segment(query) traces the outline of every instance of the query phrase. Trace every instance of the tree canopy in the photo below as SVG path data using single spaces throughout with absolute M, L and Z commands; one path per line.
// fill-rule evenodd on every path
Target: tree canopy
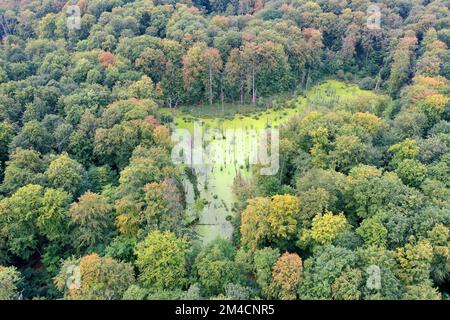
M 346 1 L 324 0 L 173 0 L 5 1 L 0 1 L 0 299 L 324 299 L 347 300 L 392 299 L 449 299 L 450 270 L 449 236 L 450 216 L 450 10 L 446 0 L 360 0 Z M 175 137 L 179 131 L 193 133 L 200 125 L 215 132 L 214 139 L 230 142 L 227 129 L 258 130 L 279 130 L 278 171 L 271 175 L 261 174 L 262 164 L 255 165 L 249 161 L 217 166 L 193 166 L 175 161 Z M 75 4 L 80 10 L 80 26 L 69 24 L 67 9 Z M 374 5 L 380 10 L 381 24 L 372 26 L 370 12 Z M 194 158 L 187 148 L 177 156 Z M 239 157 L 248 151 L 237 150 Z M 200 146 L 210 147 L 204 139 Z M 270 146 L 278 144 L 271 137 Z

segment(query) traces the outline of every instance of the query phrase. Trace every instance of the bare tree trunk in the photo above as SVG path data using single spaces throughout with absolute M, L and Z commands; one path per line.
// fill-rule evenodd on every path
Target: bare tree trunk
M 255 103 L 256 101 L 256 96 L 255 79 L 255 68 L 256 67 L 252 66 L 252 103 Z
M 240 95 L 240 103 L 243 104 L 244 102 L 244 76 L 242 72 L 240 72 L 240 77 L 239 81 L 240 81 L 239 85 Z
M 305 90 L 306 74 L 306 69 L 303 69 L 302 72 L 301 82 L 301 86 L 302 94 Z
M 224 113 L 224 98 L 223 81 L 223 74 L 221 74 L 220 83 L 220 94 L 222 110 L 222 116 Z
M 213 101 L 212 90 L 212 67 L 211 62 L 210 60 L 208 65 L 209 69 L 209 103 L 211 106 Z
M 308 91 L 310 82 L 310 70 L 308 67 L 307 72 L 305 87 L 305 91 Z
M 243 104 L 244 100 L 243 90 L 244 88 L 244 84 L 243 77 L 242 73 L 240 73 L 239 84 L 240 100 L 240 104 Z
M 375 90 L 379 90 L 380 85 L 381 81 L 381 70 L 380 70 L 377 78 L 378 78 L 375 86 Z

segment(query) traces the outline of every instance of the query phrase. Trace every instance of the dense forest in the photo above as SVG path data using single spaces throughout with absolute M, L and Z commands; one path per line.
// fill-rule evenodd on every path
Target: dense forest
M 410 299 L 449 299 L 450 151 L 450 1 L 444 0 L 99 0 L 0 0 L 0 299 L 333 299 L 337 300 Z M 256 165 L 247 176 L 236 175 L 232 188 L 234 200 L 229 219 L 233 227 L 232 236 L 205 240 L 198 230 L 198 219 L 189 218 L 185 180 L 195 181 L 196 171 L 171 161 L 171 132 L 177 127 L 180 110 L 206 111 L 214 105 L 222 112 L 234 110 L 226 119 L 245 119 L 242 110 L 252 110 L 247 116 L 256 118 L 268 110 L 291 115 L 280 127 L 280 170 L 273 176 L 260 175 Z M 194 206 L 204 208 L 206 200 L 196 192 Z M 379 17 L 379 27 L 368 23 Z

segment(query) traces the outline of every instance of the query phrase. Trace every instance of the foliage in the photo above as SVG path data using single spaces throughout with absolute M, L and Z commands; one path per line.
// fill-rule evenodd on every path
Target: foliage
M 267 247 L 262 249 L 256 250 L 254 254 L 254 263 L 255 269 L 256 281 L 262 292 L 265 297 L 271 297 L 272 270 L 280 255 L 279 249 L 274 249 Z
M 355 254 L 351 251 L 343 248 L 335 247 L 331 245 L 327 245 L 316 249 L 315 254 L 304 262 L 304 278 L 303 283 L 299 289 L 299 296 L 303 299 L 332 299 L 332 286 L 343 273 L 348 271 L 356 266 L 357 258 Z
M 19 297 L 19 292 L 18 285 L 22 279 L 22 277 L 15 267 L 8 267 L 0 266 L 0 300 L 17 300 Z
M 235 283 L 240 280 L 241 275 L 240 270 L 238 270 L 234 260 L 236 254 L 235 249 L 229 242 L 222 239 L 217 239 L 212 242 L 203 249 L 198 255 L 195 260 L 194 267 L 198 275 L 199 283 L 201 286 L 203 294 L 210 296 L 225 293 L 225 287 L 230 283 Z
M 114 219 L 112 205 L 108 203 L 108 199 L 101 195 L 90 192 L 87 192 L 80 197 L 77 202 L 73 203 L 70 207 L 68 214 L 70 218 L 70 225 L 74 228 L 73 239 L 74 245 L 77 250 L 81 252 L 88 252 L 106 245 L 111 240 L 111 235 L 114 231 L 113 225 Z
M 361 293 L 359 289 L 362 283 L 362 272 L 357 269 L 352 269 L 340 275 L 335 281 L 332 285 L 332 298 L 335 300 L 357 300 L 361 299 Z
M 272 275 L 272 280 L 271 289 L 273 296 L 282 300 L 294 300 L 297 295 L 297 291 L 301 283 L 303 270 L 302 261 L 297 254 L 289 254 L 287 252 L 280 256 L 273 268 Z
M 137 257 L 136 264 L 140 271 L 139 280 L 147 289 L 156 290 L 172 289 L 183 286 L 187 283 L 186 263 L 188 248 L 186 239 L 182 238 L 178 238 L 172 233 L 167 231 L 163 232 L 157 230 L 152 232 L 141 242 L 136 245 L 135 253 Z
M 76 196 L 81 194 L 84 188 L 83 185 L 86 180 L 86 173 L 84 169 L 80 164 L 73 160 L 66 154 L 63 154 L 50 163 L 48 168 L 45 173 L 45 175 L 49 182 L 51 186 L 57 189 L 62 189 Z
M 299 0 L 124 1 L 120 0 L 79 1 L 81 24 L 75 31 L 67 27 L 66 3 L 52 1 L 3 1 L 0 5 L 0 270 L 0 298 L 49 299 L 374 299 L 445 299 L 449 297 L 450 153 L 450 46 L 449 8 L 443 0 L 379 0 L 382 22 L 378 30 L 367 27 L 367 8 L 371 1 Z M 279 129 L 279 171 L 270 176 L 260 175 L 260 165 L 231 163 L 207 168 L 173 163 L 171 135 L 175 129 L 193 130 L 194 121 L 226 137 L 228 128 L 247 130 L 268 128 Z M 85 278 L 79 288 L 67 288 L 79 266 Z M 381 272 L 380 286 L 373 286 L 373 270 Z M 211 230 L 219 230 L 223 239 L 214 240 Z
M 337 237 L 339 233 L 343 232 L 349 227 L 344 215 L 342 213 L 338 215 L 334 215 L 330 212 L 328 212 L 323 215 L 319 214 L 314 217 L 312 221 L 311 234 L 311 238 L 316 242 L 323 245 L 329 243 Z
M 77 260 L 68 259 L 63 262 L 60 273 L 54 279 L 56 287 L 65 294 L 65 299 L 76 300 L 113 300 L 120 299 L 128 286 L 134 282 L 134 275 L 132 267 L 128 264 L 119 262 L 109 257 L 101 257 L 95 253 L 83 257 Z

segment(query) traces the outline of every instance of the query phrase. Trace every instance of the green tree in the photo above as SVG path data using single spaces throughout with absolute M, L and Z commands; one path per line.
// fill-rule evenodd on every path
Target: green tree
M 331 243 L 335 239 L 337 238 L 339 234 L 351 228 L 342 212 L 341 214 L 335 215 L 331 212 L 327 212 L 324 214 L 318 214 L 313 218 L 311 228 L 310 235 L 313 241 L 322 245 Z
M 356 252 L 358 256 L 360 268 L 364 271 L 363 276 L 367 285 L 367 281 L 371 275 L 375 281 L 377 281 L 376 276 L 377 276 L 376 272 L 379 267 L 380 275 L 380 286 L 373 285 L 369 286 L 365 285 L 361 289 L 364 299 L 371 300 L 388 299 L 393 300 L 400 299 L 404 292 L 403 284 L 398 276 L 399 266 L 395 258 L 395 253 L 382 247 L 374 245 L 357 249 Z
M 441 94 L 431 94 L 424 98 L 418 105 L 418 110 L 422 112 L 426 115 L 428 119 L 429 125 L 433 125 L 441 119 L 444 114 L 449 102 L 449 97 Z
M 364 219 L 356 230 L 356 232 L 364 241 L 366 245 L 374 245 L 384 247 L 386 247 L 388 238 L 388 232 L 387 228 L 383 225 L 384 218 L 384 214 L 377 214 L 369 218 Z
M 261 290 L 262 294 L 268 299 L 271 295 L 270 286 L 272 282 L 272 270 L 280 255 L 279 249 L 275 248 L 266 247 L 261 249 L 256 250 L 254 254 L 254 264 L 256 279 L 256 281 Z
M 360 139 L 360 138 L 354 135 L 345 135 L 339 136 L 336 139 L 333 151 L 330 152 L 330 157 L 333 164 L 337 171 L 347 172 L 353 167 L 365 161 L 367 156 L 367 147 Z
M 25 123 L 18 135 L 13 138 L 12 144 L 13 148 L 32 149 L 42 153 L 50 152 L 50 147 L 52 144 L 52 136 L 48 131 L 39 121 L 34 120 L 29 122 Z
M 303 267 L 304 267 L 304 279 L 302 284 L 299 289 L 299 297 L 302 299 L 332 299 L 332 285 L 336 280 L 340 276 L 345 272 L 349 271 L 356 266 L 357 260 L 355 253 L 347 249 L 331 246 L 333 245 L 325 245 L 315 249 L 313 256 L 305 260 Z
M 270 209 L 270 200 L 267 198 L 255 198 L 249 200 L 247 208 L 242 212 L 240 229 L 241 235 L 241 244 L 246 248 L 254 252 L 259 246 L 264 244 L 267 241 L 270 234 L 270 228 L 267 219 L 268 213 Z
M 130 285 L 124 293 L 122 299 L 123 300 L 145 300 L 148 294 L 148 290 L 140 287 L 137 285 Z
M 407 82 L 412 71 L 412 67 L 414 60 L 414 51 L 416 47 L 417 43 L 417 39 L 413 31 L 407 31 L 404 37 L 400 39 L 397 47 L 393 53 L 393 64 L 392 62 L 390 77 L 388 83 L 388 89 L 391 94 L 396 94 L 401 87 Z
M 406 283 L 410 285 L 418 284 L 429 279 L 431 270 L 431 264 L 433 256 L 433 249 L 429 241 L 423 240 L 415 244 L 407 243 L 404 247 L 396 249 L 396 257 L 401 267 L 399 277 Z
M 243 286 L 239 284 L 236 284 L 230 283 L 226 285 L 225 290 L 225 300 L 249 300 L 250 298 L 251 293 L 251 289 L 248 287 Z M 219 297 L 223 297 L 220 294 Z
M 13 138 L 14 134 L 14 129 L 12 125 L 8 122 L 4 121 L 0 124 L 0 161 L 3 165 L 6 160 L 8 160 L 8 149 L 9 145 Z
M 234 261 L 236 253 L 235 249 L 230 242 L 222 239 L 216 239 L 205 247 L 202 250 L 195 259 L 194 267 L 198 276 L 199 282 L 205 296 L 211 296 L 226 292 L 225 291 L 226 285 L 230 283 L 239 283 L 242 275 L 240 273 Z
M 4 173 L 4 178 L 2 187 L 4 191 L 9 194 L 15 191 L 19 188 L 28 184 L 38 184 L 43 183 L 44 178 L 43 173 L 46 167 L 45 161 L 42 159 L 41 154 L 36 151 L 32 150 L 17 149 L 10 154 L 10 160 L 6 162 L 7 166 Z
M 144 157 L 139 157 L 133 157 L 130 162 L 131 163 L 120 172 L 119 184 L 119 190 L 124 196 L 127 195 L 133 198 L 138 199 L 143 198 L 145 193 L 144 188 L 148 183 L 152 183 L 158 181 L 162 178 L 162 173 L 160 169 L 155 163 L 155 159 Z
M 272 275 L 272 280 L 271 289 L 273 296 L 278 298 L 282 300 L 295 300 L 297 296 L 297 292 L 302 280 L 303 274 L 303 267 L 301 258 L 295 253 L 291 254 L 287 252 L 279 257 L 273 268 Z
M 330 200 L 330 194 L 325 189 L 321 188 L 313 188 L 299 193 L 299 197 L 301 200 L 300 212 L 301 218 L 301 227 L 310 228 L 312 220 L 316 214 L 320 213 L 324 213 L 328 208 Z
M 97 253 L 84 256 L 80 259 L 66 259 L 63 263 L 60 271 L 54 279 L 54 283 L 59 290 L 64 293 L 64 298 L 70 300 L 116 300 L 121 299 L 124 293 L 129 286 L 133 284 L 135 280 L 132 266 L 126 263 L 120 262 L 108 257 L 100 257 Z
M 428 282 L 422 282 L 416 285 L 407 286 L 406 289 L 405 295 L 404 295 L 403 299 L 408 300 L 440 300 L 442 299 L 442 295 L 438 290 L 438 289 L 433 287 L 431 283 L 432 282 L 426 281 Z
M 336 279 L 332 285 L 332 298 L 335 300 L 360 300 L 362 295 L 360 290 L 359 290 L 361 286 L 363 281 L 362 272 L 357 269 L 353 269 L 343 273 Z
M 433 247 L 433 255 L 431 275 L 434 282 L 438 284 L 443 283 L 450 273 L 450 268 L 449 264 L 450 258 L 450 253 L 447 246 L 450 233 L 449 228 L 443 225 L 442 223 L 437 223 L 432 229 L 427 232 L 427 237 L 432 245 Z
M 113 208 L 106 197 L 101 195 L 90 192 L 87 192 L 80 197 L 77 202 L 73 203 L 70 207 L 68 214 L 70 218 L 70 224 L 73 229 L 72 236 L 72 243 L 74 248 L 79 252 L 88 252 L 92 250 L 104 248 L 109 242 L 114 234 L 114 221 Z
M 127 89 L 127 96 L 138 99 L 150 99 L 156 96 L 154 90 L 155 92 L 153 81 L 147 76 L 142 76 L 140 80 L 137 81 L 132 83 Z
M 160 82 L 161 78 L 162 78 L 164 73 L 167 60 L 164 53 L 161 49 L 156 49 L 148 47 L 143 50 L 138 58 L 135 63 L 136 67 L 150 77 L 156 83 Z
M 187 272 L 186 268 L 188 249 L 188 241 L 184 238 L 177 238 L 175 234 L 167 231 L 163 232 L 156 230 L 150 233 L 143 241 L 137 244 L 135 251 L 137 258 L 135 263 L 140 272 L 139 281 L 148 289 L 153 291 L 160 290 L 182 288 L 187 284 Z
M 179 234 L 183 226 L 184 211 L 183 204 L 183 197 L 178 187 L 173 179 L 166 179 L 159 183 L 152 183 L 148 184 L 144 187 L 146 208 L 145 210 L 146 224 L 151 227 L 155 227 L 162 231 L 171 231 Z
M 426 177 L 427 169 L 425 165 L 416 160 L 410 159 L 406 159 L 399 163 L 395 172 L 398 176 L 403 182 L 405 184 L 414 187 L 419 187 Z
M 393 154 L 392 164 L 395 166 L 402 161 L 408 159 L 415 159 L 418 155 L 420 151 L 420 149 L 418 145 L 416 140 L 410 139 L 408 138 L 401 142 L 393 145 L 389 147 L 389 151 Z
M 222 61 L 219 52 L 216 48 L 209 48 L 202 42 L 191 47 L 183 58 L 183 79 L 186 90 L 189 95 L 197 101 L 203 99 L 203 92 L 207 93 L 209 104 L 212 104 L 215 97 L 218 96 L 219 82 L 219 78 L 222 67 Z
M 29 259 L 36 249 L 38 245 L 38 232 L 36 224 L 36 220 L 39 215 L 42 204 L 42 196 L 43 188 L 38 185 L 34 185 L 30 184 L 19 189 L 9 198 L 5 198 L 0 201 L 0 233 L 2 238 L 6 239 L 6 243 L 10 253 L 24 259 Z
M 124 121 L 108 129 L 102 128 L 97 129 L 95 133 L 94 146 L 94 155 L 103 163 L 122 169 L 127 165 L 134 149 L 140 144 L 151 146 L 153 143 L 152 131 L 149 124 L 143 121 Z
M 19 271 L 14 267 L 8 267 L 0 266 L 0 300 L 19 300 L 19 291 L 18 286 L 22 280 L 22 277 Z
M 420 194 L 414 189 L 405 186 L 395 173 L 386 173 L 380 177 L 371 177 L 357 181 L 352 185 L 349 191 L 347 201 L 347 205 L 350 210 L 354 210 L 357 215 L 362 218 L 367 218 L 384 211 L 396 208 L 413 209 L 420 205 L 422 200 Z
M 277 239 L 282 239 L 291 240 L 297 229 L 299 223 L 300 215 L 300 202 L 298 198 L 294 196 L 288 195 L 276 195 L 271 198 L 270 208 L 269 213 L 267 218 L 269 223 L 270 227 L 271 236 Z
M 56 189 L 61 189 L 75 196 L 75 197 L 83 193 L 85 187 L 87 175 L 85 170 L 82 165 L 77 162 L 77 161 L 70 158 L 67 153 L 63 153 L 52 161 L 49 166 L 45 173 L 45 176 L 49 182 L 52 187 Z
M 47 188 L 43 195 L 41 208 L 39 210 L 39 216 L 37 217 L 36 224 L 39 230 L 40 234 L 44 235 L 49 241 L 58 241 L 61 243 L 69 242 L 68 234 L 69 232 L 69 220 L 68 209 L 72 198 L 71 195 L 64 191 Z

